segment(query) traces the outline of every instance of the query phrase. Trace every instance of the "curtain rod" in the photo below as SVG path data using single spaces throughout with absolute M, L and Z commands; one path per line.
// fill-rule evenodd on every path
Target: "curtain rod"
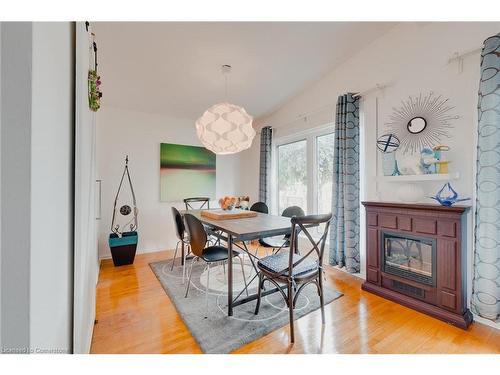
M 373 91 L 379 91 L 384 89 L 388 87 L 388 85 L 386 84 L 376 84 L 375 86 L 368 89 L 354 94 L 353 97 L 359 97 L 367 94 Z
M 314 110 L 307 112 L 301 113 L 297 116 L 297 120 L 302 119 L 313 114 L 315 114 L 323 111 L 327 109 L 335 109 L 336 107 L 336 103 L 326 105 L 318 108 Z M 359 97 L 367 94 L 373 91 L 377 90 L 382 90 L 388 87 L 388 85 L 386 84 L 376 84 L 375 86 L 365 90 L 353 94 L 353 97 Z
M 285 123 L 281 123 L 279 127 L 281 127 L 295 123 L 301 120 L 306 121 L 308 117 L 315 114 L 320 113 L 328 109 L 335 110 L 337 104 L 335 101 L 334 103 L 322 106 L 317 108 L 317 109 L 302 113 L 299 113 L 296 118 L 292 120 Z M 390 84 L 376 84 L 375 86 L 370 88 L 353 94 L 353 97 L 359 97 L 367 94 L 371 92 L 376 91 L 382 90 L 390 86 Z
M 448 60 L 448 64 L 452 63 L 452 62 L 460 60 L 466 57 L 477 53 L 482 51 L 482 47 L 466 51 L 461 53 L 457 52 L 454 53 Z

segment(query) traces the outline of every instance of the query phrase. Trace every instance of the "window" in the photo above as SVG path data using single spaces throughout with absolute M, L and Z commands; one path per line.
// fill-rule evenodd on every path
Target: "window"
M 281 214 L 286 207 L 297 205 L 307 211 L 307 167 L 306 163 L 307 159 L 307 144 L 305 139 L 298 141 L 278 146 L 278 210 Z
M 308 214 L 327 213 L 331 212 L 334 140 L 333 124 L 317 129 L 315 129 L 292 136 L 276 139 L 275 158 L 275 167 L 276 183 L 274 212 L 281 214 L 285 208 L 294 205 L 300 206 Z
M 334 146 L 334 134 L 332 133 L 327 134 L 316 137 L 316 156 L 317 164 L 316 162 L 317 174 L 317 213 L 323 214 L 331 212 L 332 187 L 333 179 L 333 168 Z

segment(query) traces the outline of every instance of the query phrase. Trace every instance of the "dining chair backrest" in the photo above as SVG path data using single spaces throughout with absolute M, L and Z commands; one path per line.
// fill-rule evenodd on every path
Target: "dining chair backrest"
M 288 207 L 283 211 L 282 216 L 285 217 L 292 218 L 293 216 L 302 217 L 300 216 L 305 216 L 305 214 L 302 208 L 298 206 L 291 206 L 289 207 Z
M 256 202 L 250 207 L 250 211 L 251 211 L 268 214 L 269 213 L 269 209 L 265 202 Z
M 210 198 L 206 197 L 193 197 L 189 198 L 182 199 L 185 204 L 186 210 L 197 209 L 204 209 L 202 208 L 210 209 Z
M 184 220 L 186 221 L 187 229 L 189 235 L 190 241 L 190 245 L 192 253 L 197 256 L 201 256 L 206 246 L 207 240 L 207 235 L 204 227 L 200 220 L 194 216 L 190 214 L 184 214 Z
M 292 226 L 291 241 L 289 260 L 289 266 L 287 270 L 291 270 L 289 274 L 293 274 L 293 268 L 299 264 L 310 255 L 315 254 L 317 255 L 319 266 L 321 269 L 323 262 L 323 257 L 326 241 L 329 231 L 330 222 L 332 217 L 331 213 L 327 214 L 302 216 L 296 216 L 291 219 Z M 307 252 L 302 248 L 300 252 L 301 256 L 299 260 L 294 263 L 294 254 L 299 253 L 298 238 L 297 233 L 300 232 L 307 237 L 309 241 L 308 245 L 312 246 Z M 323 232 L 320 238 L 318 240 L 314 239 L 307 228 L 317 228 L 317 226 L 325 223 Z
M 285 208 L 285 209 L 282 214 L 283 217 L 286 217 L 291 218 L 295 216 L 296 217 L 301 217 L 305 216 L 305 213 L 301 207 L 297 206 L 292 206 Z M 288 240 L 290 238 L 291 234 L 285 234 L 284 238 Z
M 176 235 L 179 240 L 183 240 L 184 238 L 185 229 L 184 222 L 182 216 L 178 210 L 174 207 L 171 207 L 172 212 L 174 219 L 175 227 L 176 231 Z

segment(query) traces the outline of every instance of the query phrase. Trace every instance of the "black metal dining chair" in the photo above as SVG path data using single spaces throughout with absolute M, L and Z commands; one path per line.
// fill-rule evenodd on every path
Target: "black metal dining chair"
M 260 201 L 255 203 L 250 207 L 250 211 L 251 211 L 268 214 L 269 213 L 269 209 L 266 203 L 264 202 L 260 202 Z
M 258 298 L 255 313 L 257 315 L 260 308 L 263 284 L 267 281 L 275 285 L 285 301 L 289 310 L 290 328 L 290 337 L 292 344 L 294 341 L 294 330 L 293 311 L 296 305 L 297 300 L 304 287 L 312 283 L 316 285 L 320 301 L 321 308 L 322 324 L 325 324 L 323 281 L 323 258 L 326 239 L 329 231 L 329 227 L 332 214 L 313 215 L 298 217 L 292 217 L 291 222 L 291 246 L 288 252 L 281 252 L 270 255 L 259 260 L 257 264 L 259 271 Z M 302 232 L 307 238 L 313 247 L 306 252 L 301 252 L 305 255 L 299 255 L 299 247 L 297 239 L 298 232 Z M 325 224 L 323 233 L 319 240 L 315 240 L 308 231 L 307 226 L 315 226 Z
M 249 210 L 251 211 L 268 214 L 269 210 L 268 205 L 264 202 L 260 202 L 260 201 L 255 203 L 251 206 Z M 242 243 L 243 248 L 240 246 L 238 242 L 235 242 L 234 245 L 245 251 L 249 255 L 250 259 L 252 262 L 253 267 L 257 273 L 257 270 L 255 264 L 253 261 L 246 243 L 244 240 Z M 258 248 L 258 246 L 255 250 L 255 257 L 257 256 Z
M 172 272 L 176 258 L 177 253 L 179 246 L 185 245 L 184 259 L 181 262 L 183 268 L 182 283 L 184 283 L 185 275 L 185 267 L 187 258 L 190 252 L 190 247 L 189 238 L 186 232 L 184 222 L 181 214 L 175 207 L 171 207 L 172 212 L 174 219 L 175 228 L 176 236 L 178 239 L 174 253 L 174 255 L 171 267 Z
M 290 234 L 286 234 L 288 235 L 282 236 L 267 237 L 265 238 L 259 239 L 259 245 L 266 248 L 272 248 L 273 253 L 280 251 L 281 249 L 290 247 Z M 302 208 L 298 206 L 290 206 L 283 211 L 282 216 L 285 217 L 291 218 L 294 216 L 299 217 L 306 216 Z
M 200 209 L 210 209 L 210 198 L 206 197 L 192 197 L 183 199 L 186 209 L 186 211 Z M 221 236 L 220 234 L 214 227 L 203 224 L 204 227 L 209 236 L 209 243 L 215 243 L 220 244 Z
M 210 268 L 211 264 L 218 263 L 223 263 L 228 260 L 229 255 L 229 251 L 226 247 L 220 246 L 206 246 L 207 242 L 207 234 L 200 220 L 190 214 L 185 214 L 184 219 L 186 223 L 190 241 L 191 251 L 194 256 L 190 266 L 189 276 L 185 296 L 187 299 L 192 275 L 194 262 L 201 260 L 206 263 L 207 276 L 206 283 L 206 303 L 208 307 L 209 286 Z M 245 290 L 248 290 L 248 286 L 246 280 L 243 260 L 238 256 L 241 254 L 233 249 L 231 256 L 239 259 L 245 286 Z
M 189 197 L 191 198 L 187 198 L 183 199 L 184 205 L 185 203 L 186 210 L 199 209 L 210 209 L 210 198 L 206 197 Z

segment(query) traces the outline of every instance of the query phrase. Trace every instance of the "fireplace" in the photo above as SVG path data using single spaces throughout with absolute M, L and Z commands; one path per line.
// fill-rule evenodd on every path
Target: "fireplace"
M 421 237 L 405 234 L 401 234 L 385 231 L 381 231 L 381 244 L 382 268 L 384 272 L 428 285 L 436 286 L 436 239 L 425 237 Z
M 466 329 L 472 321 L 472 315 L 467 308 L 466 293 L 467 268 L 466 263 L 466 212 L 469 207 L 461 206 L 446 207 L 430 204 L 414 204 L 379 202 L 362 202 L 366 209 L 366 281 L 362 284 L 362 289 L 373 293 Z

